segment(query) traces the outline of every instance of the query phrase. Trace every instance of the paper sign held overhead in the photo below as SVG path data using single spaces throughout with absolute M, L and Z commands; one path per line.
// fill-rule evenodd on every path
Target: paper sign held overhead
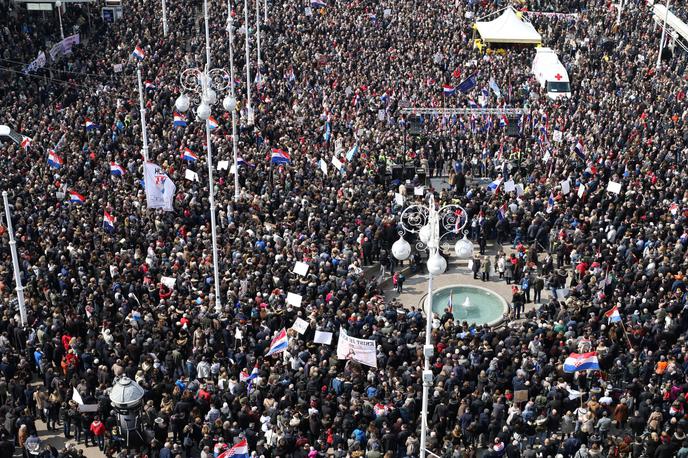
M 300 334 L 303 335 L 306 331 L 309 325 L 309 323 L 298 316 L 292 326 L 292 328 Z
M 299 275 L 304 276 L 307 274 L 309 268 L 309 264 L 299 261 L 297 261 L 293 269 L 293 272 Z
M 562 191 L 563 194 L 566 195 L 570 192 L 570 184 L 568 180 L 565 180 L 560 183 Z
M 513 192 L 517 189 L 513 180 L 510 180 L 506 182 L 505 181 L 504 186 L 505 192 Z
M 176 280 L 174 277 L 170 277 L 162 276 L 161 279 L 161 283 L 167 287 L 167 288 L 172 289 L 175 287 Z
M 404 197 L 403 195 L 399 193 L 395 193 L 395 198 L 394 200 L 396 205 L 403 206 L 404 202 Z
M 421 198 L 424 194 L 424 187 L 422 186 L 416 186 L 418 187 L 414 187 L 414 196 L 421 196 Z
M 335 156 L 333 156 L 331 161 L 333 165 L 338 169 L 336 170 L 341 170 L 343 165 L 341 161 Z
M 302 301 L 302 296 L 298 294 L 290 292 L 288 292 L 287 295 L 286 299 L 286 303 L 287 305 L 291 305 L 297 307 L 301 307 Z
M 579 187 L 577 195 L 578 195 L 578 198 L 582 198 L 584 194 L 586 189 L 585 185 L 581 183 Z
M 217 169 L 218 171 L 223 170 L 227 170 L 229 167 L 229 161 L 223 160 L 219 161 L 218 162 Z
M 522 184 L 520 183 L 515 185 L 515 189 L 518 197 L 524 194 L 524 188 Z
M 315 333 L 314 339 L 314 343 L 324 344 L 326 345 L 330 345 L 332 340 L 333 334 L 332 332 L 320 331 L 316 330 Z
M 619 183 L 612 181 L 611 180 L 608 184 L 607 191 L 611 192 L 615 194 L 619 194 L 621 190 L 622 185 Z
M 198 181 L 198 174 L 192 170 L 186 169 L 185 172 L 185 178 L 191 181 Z

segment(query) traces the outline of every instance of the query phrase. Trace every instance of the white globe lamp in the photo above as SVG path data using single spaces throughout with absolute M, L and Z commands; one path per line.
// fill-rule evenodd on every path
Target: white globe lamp
M 215 104 L 217 100 L 217 96 L 216 92 L 212 89 L 207 89 L 205 96 L 205 101 L 211 106 Z
M 436 252 L 432 255 L 431 255 L 427 262 L 428 271 L 431 275 L 436 276 L 441 274 L 445 272 L 447 267 L 447 263 L 445 259 L 438 253 L 440 252 Z
M 464 233 L 464 237 L 456 242 L 455 247 L 455 253 L 458 258 L 463 259 L 467 259 L 473 257 L 473 243 L 467 238 Z
M 211 111 L 210 106 L 204 101 L 202 101 L 199 105 L 196 112 L 197 116 L 204 121 L 208 119 L 210 117 Z
M 175 105 L 178 111 L 182 112 L 186 112 L 189 109 L 190 101 L 187 95 L 185 94 L 181 94 L 176 100 Z
M 402 261 L 408 259 L 411 253 L 411 247 L 409 243 L 402 237 L 395 242 L 392 246 L 392 255 L 397 259 Z
M 223 103 L 223 108 L 227 111 L 231 112 L 235 110 L 237 103 L 236 98 L 235 98 L 231 96 L 228 96 L 224 98 Z
M 428 245 L 429 242 L 431 237 L 431 229 L 430 225 L 424 225 L 419 231 L 418 235 L 420 240 L 423 244 Z

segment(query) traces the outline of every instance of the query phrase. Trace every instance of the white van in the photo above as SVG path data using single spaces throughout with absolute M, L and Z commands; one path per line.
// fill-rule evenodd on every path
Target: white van
M 540 47 L 536 49 L 536 55 L 532 64 L 532 72 L 535 76 L 541 87 L 546 89 L 547 95 L 550 99 L 555 99 L 563 97 L 570 98 L 571 96 L 570 82 L 568 74 L 565 68 L 554 51 L 550 48 L 544 47 Z

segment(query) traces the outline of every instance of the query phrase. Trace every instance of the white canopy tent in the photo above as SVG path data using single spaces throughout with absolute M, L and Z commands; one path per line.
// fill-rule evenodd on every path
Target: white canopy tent
M 500 16 L 495 19 L 486 22 L 480 21 L 476 22 L 476 28 L 481 38 L 484 43 L 500 43 L 505 44 L 509 43 L 518 44 L 540 44 L 542 40 L 541 36 L 530 22 L 519 17 L 516 11 L 511 7 L 507 7 Z

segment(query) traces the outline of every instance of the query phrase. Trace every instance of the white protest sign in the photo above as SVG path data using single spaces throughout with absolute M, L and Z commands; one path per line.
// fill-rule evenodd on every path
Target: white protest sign
M 516 190 L 515 184 L 513 180 L 510 180 L 506 182 L 505 181 L 504 186 L 505 192 L 512 192 Z
M 174 277 L 170 277 L 162 276 L 161 279 L 161 283 L 172 290 L 175 286 L 176 280 Z
M 383 15 L 385 18 L 390 16 L 391 14 L 391 9 L 389 8 L 385 8 L 383 12 Z
M 343 165 L 341 161 L 335 156 L 333 156 L 331 161 L 333 165 L 338 169 L 336 170 L 341 170 Z
M 565 180 L 560 182 L 561 188 L 564 195 L 568 194 L 570 191 L 570 184 L 568 180 Z
M 292 326 L 292 329 L 296 330 L 299 334 L 303 335 L 306 331 L 308 327 L 309 323 L 298 316 Z
M 312 9 L 310 7 L 306 7 L 304 11 L 306 16 L 312 16 Z
M 557 130 L 554 130 L 552 134 L 552 137 L 553 141 L 558 142 L 562 142 L 563 138 L 562 132 Z
M 198 174 L 192 170 L 186 169 L 185 172 L 185 178 L 191 181 L 198 181 Z
M 524 188 L 522 184 L 520 183 L 515 185 L 517 196 L 520 196 L 524 194 Z
M 309 268 L 309 264 L 299 261 L 297 261 L 293 269 L 293 272 L 299 275 L 304 276 L 307 274 Z
M 332 340 L 333 334 L 332 332 L 320 331 L 316 330 L 315 332 L 314 343 L 324 344 L 326 345 L 330 345 Z
M 337 348 L 337 356 L 339 360 L 343 359 L 352 360 L 368 366 L 377 368 L 376 344 L 374 340 L 367 340 L 350 337 L 343 328 L 340 328 L 339 338 Z
M 400 206 L 403 206 L 404 202 L 404 197 L 403 195 L 399 193 L 395 193 L 395 203 Z
M 236 172 L 236 167 L 232 164 L 229 171 L 230 174 L 235 174 Z
M 288 292 L 287 295 L 286 300 L 286 304 L 288 305 L 292 305 L 296 307 L 300 307 L 302 303 L 302 296 L 298 294 L 290 292 Z
M 582 198 L 584 194 L 586 189 L 585 185 L 581 183 L 579 187 L 577 195 L 578 195 L 578 198 Z
M 115 277 L 117 274 L 117 267 L 112 265 L 110 265 L 109 268 L 109 270 L 111 278 L 115 278 Z
M 321 160 L 323 159 L 319 160 L 319 163 L 321 171 L 326 175 L 327 175 L 328 171 L 327 163 L 323 160 Z
M 615 194 L 619 194 L 622 186 L 621 183 L 610 181 L 608 184 L 607 191 L 611 192 Z
M 421 196 L 421 198 L 424 194 L 424 187 L 422 186 L 416 186 L 418 187 L 414 187 L 414 196 Z
M 80 394 L 76 389 L 77 388 L 73 388 L 72 399 L 73 400 L 78 404 L 83 405 L 84 403 L 82 398 Z
M 218 161 L 217 169 L 218 171 L 223 170 L 227 170 L 229 167 L 229 161 L 225 160 L 220 160 L 222 161 Z

